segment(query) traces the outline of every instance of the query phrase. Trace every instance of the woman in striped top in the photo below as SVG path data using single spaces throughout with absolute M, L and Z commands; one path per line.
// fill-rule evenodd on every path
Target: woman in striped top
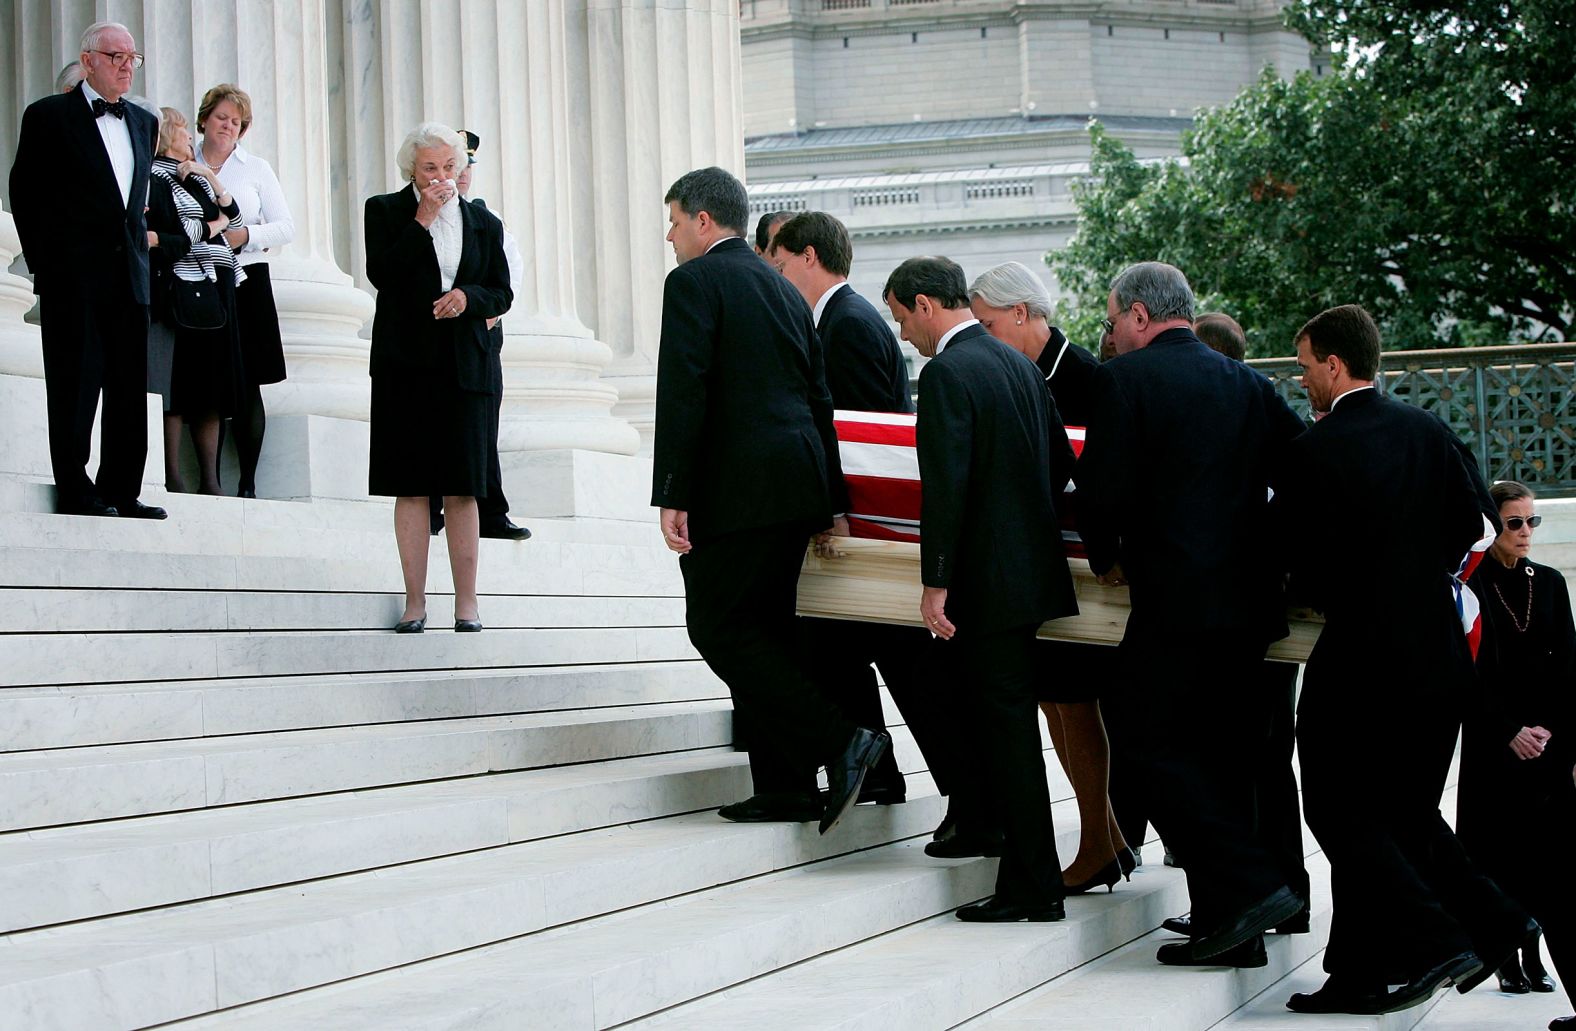
M 158 151 L 150 175 L 148 222 L 155 288 L 154 316 L 162 325 L 168 347 L 150 346 L 150 385 L 158 386 L 165 398 L 165 456 L 167 489 L 184 491 L 178 460 L 180 425 L 188 425 L 197 455 L 201 494 L 220 494 L 217 466 L 220 421 L 238 410 L 243 374 L 234 289 L 246 276 L 225 239 L 224 231 L 241 223 L 240 209 L 213 171 L 194 159 L 189 123 L 178 110 L 162 107 Z M 169 299 L 176 280 L 213 283 L 225 312 L 225 324 L 216 330 L 181 327 L 170 314 Z

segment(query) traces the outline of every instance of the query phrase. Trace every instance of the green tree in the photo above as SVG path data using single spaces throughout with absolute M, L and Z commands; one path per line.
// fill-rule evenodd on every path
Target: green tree
M 1047 259 L 1074 299 L 1061 316 L 1084 333 L 1103 315 L 1107 284 L 1120 267 L 1140 259 L 1169 260 L 1187 272 L 1205 307 L 1228 311 L 1248 328 L 1254 354 L 1284 356 L 1301 321 L 1334 303 L 1363 303 L 1381 321 L 1388 347 L 1430 347 L 1569 338 L 1576 298 L 1576 224 L 1568 178 L 1576 167 L 1576 5 L 1556 0 L 1451 3 L 1301 0 L 1287 11 L 1290 26 L 1333 49 L 1336 71 L 1282 80 L 1269 70 L 1230 105 L 1204 113 L 1183 142 L 1183 161 L 1144 164 L 1095 125 L 1090 178 L 1074 189 L 1082 221 L 1070 246 Z

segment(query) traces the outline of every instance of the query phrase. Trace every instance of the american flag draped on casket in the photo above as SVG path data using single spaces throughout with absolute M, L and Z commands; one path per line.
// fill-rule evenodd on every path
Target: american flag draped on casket
M 918 625 L 921 490 L 915 437 L 916 415 L 838 411 L 833 414 L 841 461 L 849 493 L 848 519 L 854 540 L 838 539 L 839 557 L 827 559 L 809 553 L 800 582 L 799 607 L 800 614 Z M 1101 587 L 1093 580 L 1073 521 L 1070 495 L 1058 507 L 1081 614 L 1044 624 L 1040 637 L 1112 644 L 1120 641 L 1128 612 L 1126 588 Z M 1465 556 L 1451 586 L 1458 614 L 1475 653 L 1479 636 L 1478 602 L 1465 583 L 1495 536 L 1486 519 L 1484 536 Z M 1290 636 L 1270 647 L 1270 658 L 1305 661 L 1322 623 L 1312 613 L 1292 611 Z M 1081 453 L 1085 435 L 1082 427 L 1066 428 L 1075 453 Z

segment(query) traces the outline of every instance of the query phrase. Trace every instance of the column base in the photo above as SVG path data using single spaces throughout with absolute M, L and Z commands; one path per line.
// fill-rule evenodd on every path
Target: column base
M 46 389 L 42 376 L 0 374 L 0 473 L 53 483 L 54 477 L 49 451 Z M 145 486 L 163 487 L 162 428 L 162 399 L 157 395 L 147 395 L 148 459 L 144 467 L 143 482 Z M 96 416 L 92 434 L 87 472 L 91 478 L 95 475 L 98 464 L 100 435 Z
M 513 513 L 521 517 L 556 518 L 576 517 L 656 522 L 656 510 L 649 505 L 652 465 L 650 458 L 576 450 L 503 453 L 501 459 L 505 492 L 510 496 Z

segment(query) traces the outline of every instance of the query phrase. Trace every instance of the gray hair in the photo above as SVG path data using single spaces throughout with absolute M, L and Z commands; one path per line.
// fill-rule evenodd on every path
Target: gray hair
M 1177 267 L 1161 262 L 1150 261 L 1132 265 L 1122 271 L 1112 282 L 1111 289 L 1120 311 L 1127 311 L 1135 302 L 1144 304 L 1151 320 L 1161 322 L 1180 320 L 1193 321 L 1195 301 L 1193 293 L 1183 273 Z
M 401 180 L 410 180 L 413 176 L 417 150 L 449 146 L 455 153 L 457 170 L 464 167 L 468 159 L 465 138 L 446 125 L 436 122 L 423 122 L 406 135 L 397 152 L 396 162 Z
M 970 299 L 977 297 L 989 307 L 1004 309 L 1023 304 L 1031 317 L 1049 317 L 1052 309 L 1052 301 L 1048 290 L 1041 279 L 1028 266 L 1016 261 L 1010 261 L 991 268 L 978 276 L 969 288 Z
M 85 77 L 80 61 L 72 60 L 61 69 L 55 80 L 55 93 L 66 93 L 74 89 Z
M 92 24 L 84 32 L 81 38 L 79 52 L 84 53 L 97 50 L 102 42 L 102 38 L 110 32 L 116 30 L 126 33 L 129 37 L 132 33 L 128 27 L 121 23 L 110 21 L 100 21 Z

